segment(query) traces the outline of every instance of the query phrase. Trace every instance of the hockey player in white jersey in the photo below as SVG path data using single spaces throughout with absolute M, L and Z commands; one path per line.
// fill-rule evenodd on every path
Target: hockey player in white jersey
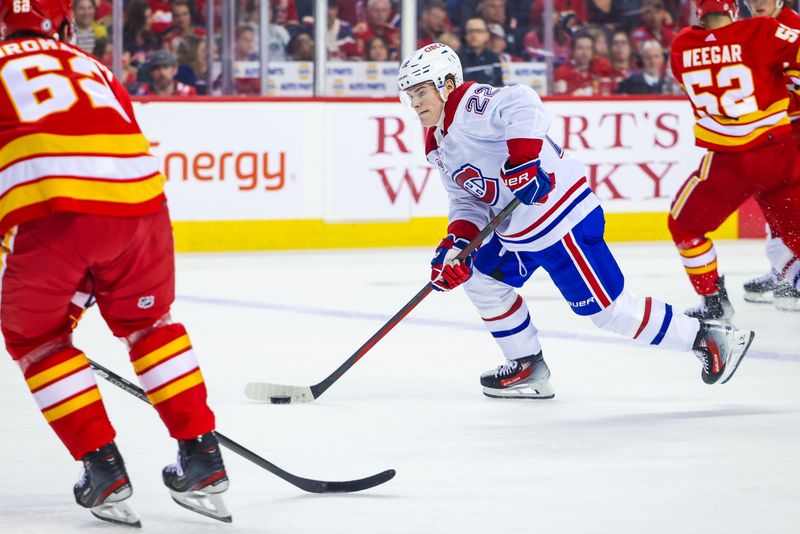
M 462 285 L 506 357 L 506 363 L 480 376 L 485 396 L 503 398 L 552 398 L 554 394 L 538 337 L 525 302 L 514 290 L 522 286 L 539 266 L 545 269 L 575 313 L 589 317 L 599 327 L 646 344 L 674 350 L 693 351 L 702 364 L 701 378 L 708 384 L 729 381 L 754 338 L 754 333 L 691 318 L 658 299 L 639 297 L 625 290 L 623 275 L 604 240 L 604 215 L 599 201 L 588 185 L 583 164 L 569 156 L 546 135 L 551 121 L 535 91 L 520 85 L 497 88 L 472 82 L 464 83 L 459 57 L 445 44 L 435 43 L 413 52 L 401 64 L 398 82 L 402 100 L 416 112 L 423 127 L 427 127 L 426 154 L 430 163 L 438 168 L 450 202 L 447 236 L 440 242 L 432 261 L 431 284 L 441 292 Z M 454 258 L 515 196 L 523 202 L 495 231 L 494 235 L 462 263 Z

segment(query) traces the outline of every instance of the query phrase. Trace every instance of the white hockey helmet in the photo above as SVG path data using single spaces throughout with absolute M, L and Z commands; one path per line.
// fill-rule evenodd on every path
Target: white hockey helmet
M 405 58 L 401 64 L 398 76 L 398 84 L 401 100 L 405 103 L 411 103 L 405 91 L 421 83 L 432 82 L 440 93 L 442 100 L 446 100 L 444 93 L 445 82 L 448 75 L 453 75 L 456 88 L 463 83 L 463 73 L 459 56 L 448 46 L 441 43 L 434 43 L 417 50 Z

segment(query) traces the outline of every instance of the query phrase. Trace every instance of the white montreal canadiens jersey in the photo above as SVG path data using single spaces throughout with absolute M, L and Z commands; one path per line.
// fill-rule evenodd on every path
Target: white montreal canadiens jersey
M 585 167 L 581 162 L 565 156 L 564 151 L 546 136 L 551 120 L 537 94 L 528 87 L 519 85 L 497 88 L 487 85 L 471 83 L 460 87 L 449 96 L 445 111 L 444 129 L 436 128 L 429 132 L 426 149 L 428 161 L 438 168 L 450 201 L 449 220 L 467 220 L 482 228 L 515 197 L 500 179 L 500 170 L 508 156 L 507 139 L 539 139 L 544 141 L 540 154 L 541 168 L 555 183 L 553 190 L 538 204 L 518 206 L 495 232 L 508 251 L 537 251 L 553 245 L 600 204 L 587 183 Z

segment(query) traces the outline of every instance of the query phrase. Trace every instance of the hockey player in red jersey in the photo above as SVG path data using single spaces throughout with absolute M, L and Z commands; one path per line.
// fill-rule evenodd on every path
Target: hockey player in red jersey
M 800 311 L 800 257 L 792 252 L 783 242 L 781 238 L 768 228 L 766 252 L 772 266 L 769 273 L 748 281 L 744 283 L 745 301 L 761 303 L 773 303 L 776 308 L 783 311 Z M 782 24 L 794 30 L 800 31 L 800 16 L 789 5 L 785 5 L 783 0 L 752 0 L 746 4 L 753 16 L 763 16 L 772 17 Z M 800 70 L 791 68 L 785 71 L 786 76 L 785 80 L 790 92 L 790 99 L 788 114 L 792 125 L 793 137 L 796 146 L 800 147 Z
M 681 187 L 673 200 L 669 218 L 669 228 L 691 282 L 703 301 L 687 314 L 708 320 L 728 320 L 733 313 L 722 278 L 718 274 L 716 253 L 712 242 L 704 234 L 715 229 L 749 197 L 754 197 L 761 207 L 769 224 L 794 254 L 800 254 L 800 227 L 797 223 L 800 210 L 800 158 L 791 137 L 791 128 L 787 110 L 790 101 L 784 80 L 784 64 L 790 69 L 799 69 L 800 33 L 766 16 L 736 22 L 736 4 L 730 0 L 697 0 L 697 13 L 702 25 L 684 29 L 674 41 L 671 53 L 672 71 L 686 91 L 695 110 L 696 122 L 694 130 L 697 145 L 709 149 L 698 168 Z
M 214 416 L 207 404 L 205 384 L 185 328 L 169 318 L 174 294 L 174 252 L 158 159 L 149 154 L 149 144 L 137 124 L 125 89 L 100 62 L 68 43 L 74 26 L 71 0 L 4 1 L 0 5 L 0 24 L 3 30 L 0 54 L 0 307 L 0 323 L 7 350 L 18 365 L 44 417 L 75 459 L 83 462 L 83 474 L 73 490 L 77 502 L 102 520 L 139 526 L 139 519 L 129 502 L 131 485 L 87 357 L 72 342 L 76 304 L 81 307 L 89 296 L 79 294 L 91 291 L 110 330 L 128 345 L 131 362 L 141 384 L 172 437 L 178 440 L 178 461 L 163 470 L 162 479 L 178 504 L 227 522 L 231 517 L 220 494 L 228 488 L 228 481 L 216 437 Z

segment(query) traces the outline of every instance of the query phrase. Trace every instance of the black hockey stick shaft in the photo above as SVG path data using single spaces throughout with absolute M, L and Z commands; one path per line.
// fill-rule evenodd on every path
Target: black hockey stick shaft
M 347 481 L 323 481 L 304 478 L 291 474 L 253 452 L 219 432 L 215 431 L 219 443 L 239 455 L 286 481 L 307 492 L 318 493 L 352 492 L 365 490 L 384 483 L 393 478 L 395 474 L 395 470 L 388 470 L 363 479 Z M 145 393 L 141 388 L 105 367 L 89 359 L 91 366 L 95 373 L 120 388 L 149 404 L 151 404 Z
M 321 395 L 374 346 L 432 292 L 432 286 L 429 282 L 350 357 L 332 373 L 319 383 L 309 386 L 315 399 Z M 511 213 L 520 203 L 520 199 L 514 198 L 503 210 L 499 212 L 475 238 L 456 256 L 456 260 L 462 261 L 483 243 L 483 242 Z

